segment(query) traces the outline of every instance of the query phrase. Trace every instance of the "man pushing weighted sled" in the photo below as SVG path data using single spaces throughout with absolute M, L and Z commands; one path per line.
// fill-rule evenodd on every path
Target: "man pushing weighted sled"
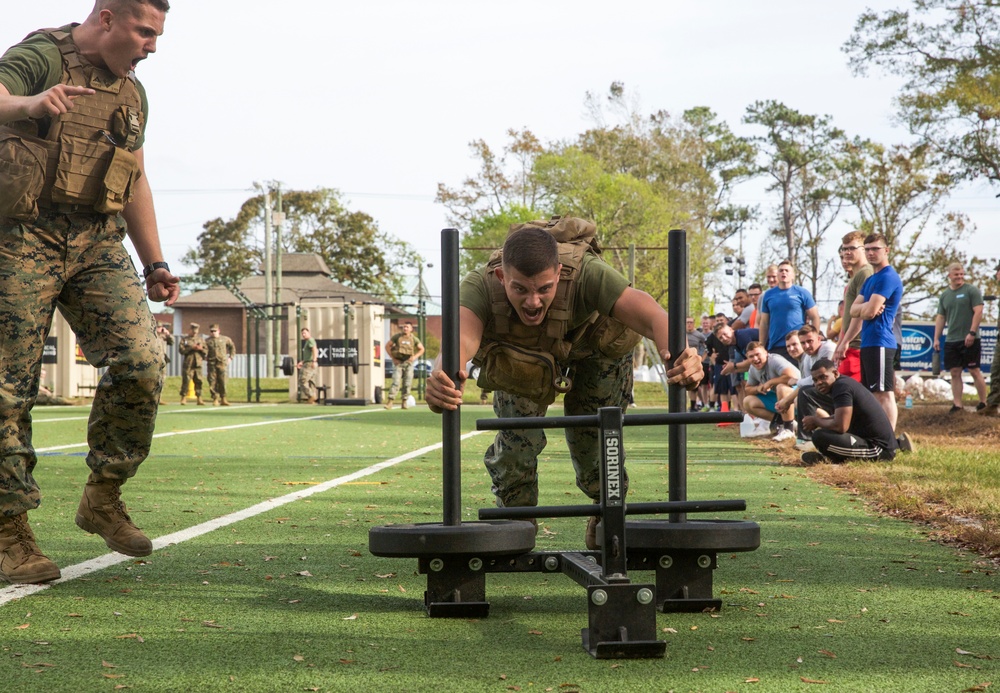
M 664 363 L 670 363 L 667 312 L 648 294 L 630 287 L 626 279 L 601 259 L 593 222 L 571 217 L 557 217 L 512 226 L 502 249 L 485 266 L 466 275 L 460 287 L 460 363 L 471 361 L 480 368 L 478 386 L 494 392 L 494 412 L 501 418 L 543 416 L 560 391 L 564 393 L 565 415 L 596 414 L 601 407 L 628 407 L 633 386 L 633 349 L 643 335 L 653 340 Z M 537 460 L 547 441 L 543 430 L 501 430 L 483 457 L 499 507 L 534 506 L 538 503 Z M 596 503 L 600 497 L 600 454 L 597 429 L 567 428 L 566 436 L 579 488 Z M 459 370 L 457 385 L 438 363 L 427 382 L 426 400 L 434 412 L 458 409 L 468 374 Z M 688 347 L 679 356 L 667 372 L 669 381 L 690 389 L 698 386 L 704 371 L 696 350 Z M 596 550 L 596 516 L 587 521 L 586 548 Z M 624 474 L 623 486 L 627 491 L 628 477 Z

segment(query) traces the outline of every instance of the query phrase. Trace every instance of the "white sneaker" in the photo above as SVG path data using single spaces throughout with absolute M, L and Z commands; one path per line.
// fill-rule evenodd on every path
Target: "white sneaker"
M 781 442 L 795 438 L 795 433 L 792 429 L 782 428 L 778 432 L 772 439 L 772 440 L 776 442 Z
M 803 440 L 799 441 L 793 446 L 795 450 L 803 452 L 812 452 L 816 451 L 815 446 L 811 440 Z

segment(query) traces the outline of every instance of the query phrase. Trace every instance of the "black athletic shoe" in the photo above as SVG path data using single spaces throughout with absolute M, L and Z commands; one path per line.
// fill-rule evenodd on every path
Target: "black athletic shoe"
M 960 412 L 964 410 L 962 406 L 956 405 L 952 405 L 952 406 L 949 411 L 949 414 L 954 414 Z
M 776 434 L 778 430 L 782 423 L 781 414 L 779 413 L 775 413 L 770 423 L 770 430 L 772 434 Z
M 979 402 L 976 407 L 976 412 L 984 410 L 987 406 L 985 402 Z
M 801 457 L 801 461 L 804 466 L 811 466 L 825 461 L 824 456 L 818 452 L 804 452 Z

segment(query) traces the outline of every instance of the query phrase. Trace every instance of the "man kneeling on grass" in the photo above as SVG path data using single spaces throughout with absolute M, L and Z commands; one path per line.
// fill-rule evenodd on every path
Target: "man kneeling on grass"
M 803 464 L 810 465 L 825 461 L 839 464 L 851 460 L 893 460 L 897 450 L 912 451 L 913 446 L 907 433 L 897 439 L 886 415 L 879 403 L 867 389 L 853 378 L 841 377 L 831 359 L 821 358 L 812 364 L 811 371 L 814 385 L 819 392 L 832 398 L 834 408 L 833 415 L 829 416 L 822 410 L 803 418 L 802 425 L 807 435 L 811 435 L 816 452 L 805 452 L 801 457 Z

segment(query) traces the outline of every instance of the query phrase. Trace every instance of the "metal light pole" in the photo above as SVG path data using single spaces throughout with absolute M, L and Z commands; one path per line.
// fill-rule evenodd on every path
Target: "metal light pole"
M 417 312 L 418 316 L 418 337 L 426 350 L 426 296 L 424 291 L 423 272 L 424 267 L 433 268 L 433 264 L 421 262 L 418 266 L 418 275 L 417 296 L 418 308 Z M 425 383 L 426 373 L 422 367 L 417 374 L 417 391 L 420 398 L 423 399 L 425 392 Z

